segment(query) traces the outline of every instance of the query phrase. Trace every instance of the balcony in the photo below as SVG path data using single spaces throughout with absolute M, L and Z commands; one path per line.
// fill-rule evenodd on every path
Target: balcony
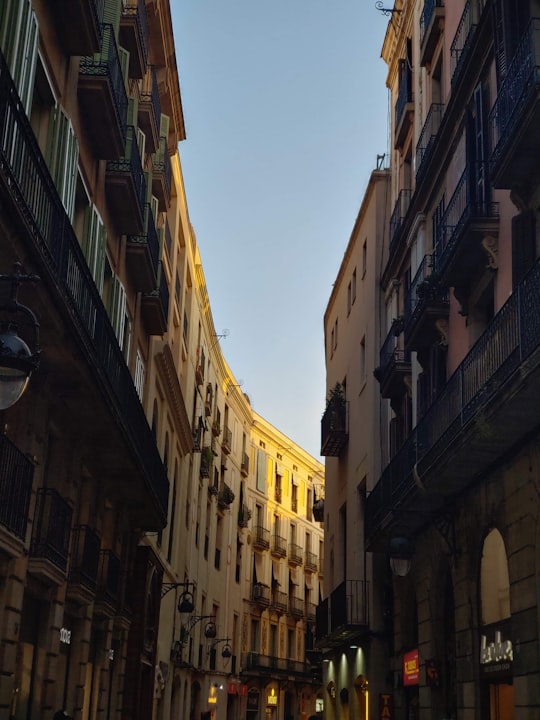
M 420 66 L 429 66 L 431 62 L 440 37 L 444 29 L 444 21 L 445 13 L 443 0 L 425 0 L 420 20 Z
M 160 245 L 152 211 L 150 205 L 146 204 L 144 208 L 144 225 L 142 234 L 128 236 L 126 248 L 126 264 L 137 291 L 150 292 L 156 288 L 157 282 L 157 274 L 159 263 Z
M 102 617 L 113 617 L 116 613 L 118 605 L 120 589 L 121 571 L 121 563 L 119 557 L 111 550 L 107 549 L 100 551 L 96 595 L 94 609 L 96 615 Z
M 143 293 L 141 305 L 141 314 L 144 326 L 148 334 L 161 336 L 167 331 L 169 308 L 169 290 L 161 261 L 158 267 L 157 289 L 149 293 Z
M 196 384 L 200 386 L 204 383 L 206 361 L 204 349 L 202 346 L 198 346 L 196 352 L 195 377 Z
M 434 267 L 432 255 L 426 255 L 423 259 L 414 276 L 404 300 L 404 344 L 407 352 L 413 350 L 420 351 L 432 344 L 439 337 L 442 329 L 441 321 L 445 321 L 448 317 L 449 311 L 449 297 L 448 288 L 441 286 Z
M 151 430 L 99 292 L 90 273 L 78 240 L 68 219 L 30 126 L 21 110 L 16 91 L 4 61 L 0 57 L 0 184 L 3 190 L 3 203 L 13 222 L 30 229 L 20 239 L 21 247 L 44 271 L 40 292 L 52 326 L 60 325 L 63 319 L 61 342 L 69 335 L 71 345 L 69 359 L 62 363 L 62 374 L 69 387 L 78 387 L 76 396 L 69 392 L 62 394 L 65 410 L 79 429 L 83 449 L 86 437 L 92 434 L 92 449 L 99 448 L 91 457 L 94 471 L 113 483 L 117 498 L 128 505 L 130 516 L 137 526 L 149 531 L 163 527 L 166 521 L 169 490 L 168 479 Z
M 400 232 L 410 204 L 412 195 L 412 191 L 409 189 L 402 189 L 399 194 L 391 216 L 390 223 L 389 257 L 392 257 L 398 246 L 401 235 Z
M 105 183 L 107 202 L 114 223 L 117 229 L 121 234 L 138 235 L 144 231 L 144 214 L 145 200 L 147 191 L 140 153 L 136 137 L 136 132 L 134 126 L 128 126 L 127 131 L 126 144 L 120 159 L 107 161 Z
M 397 334 L 400 330 L 402 326 L 402 321 L 393 323 L 380 351 L 379 365 L 374 372 L 374 376 L 380 384 L 380 388 L 381 396 L 399 402 L 406 392 L 405 378 L 411 375 L 411 368 L 410 353 L 399 347 Z
M 80 58 L 78 93 L 81 109 L 81 115 L 87 123 L 87 130 L 95 151 L 99 158 L 116 159 L 122 156 L 125 147 L 127 132 L 127 114 L 128 100 L 113 25 L 104 24 L 101 50 L 93 55 L 87 55 Z M 78 19 L 75 25 L 81 23 Z
M 208 417 L 212 414 L 213 402 L 213 389 L 211 383 L 207 383 L 206 394 L 204 408 L 205 416 Z
M 316 629 L 315 634 L 317 647 L 326 649 L 343 647 L 366 636 L 369 631 L 368 583 L 361 580 L 346 580 L 334 589 L 329 596 L 316 607 Z
M 500 88 L 497 98 L 490 114 L 492 179 L 496 188 L 514 188 L 527 197 L 528 187 L 534 188 L 538 169 L 537 153 L 540 143 L 540 18 L 533 18 L 519 44 Z
M 252 591 L 251 598 L 252 602 L 262 607 L 269 607 L 271 599 L 270 587 L 260 583 L 255 583 L 252 587 Z
M 201 455 L 200 468 L 199 473 L 201 478 L 210 478 L 214 460 L 214 454 L 212 450 L 209 446 L 202 447 Z
M 230 454 L 232 447 L 232 433 L 231 429 L 226 425 L 223 429 L 223 434 L 221 446 L 222 450 L 226 455 Z
M 348 443 L 347 403 L 337 398 L 332 398 L 328 403 L 321 421 L 321 456 L 328 456 L 339 457 Z
M 101 19 L 103 0 L 51 0 L 52 11 L 57 27 L 58 38 L 67 54 L 83 56 L 99 52 L 102 39 L 102 30 Z
M 537 428 L 540 380 L 540 263 L 538 260 L 480 337 L 390 464 L 384 470 L 377 484 L 367 498 L 365 512 L 367 550 L 387 550 L 389 526 L 398 521 L 412 536 L 435 514 L 446 507 L 472 483 L 504 459 Z M 426 490 L 420 494 L 415 478 L 420 477 Z
M 34 520 L 29 562 L 29 572 L 33 575 L 38 577 L 47 585 L 59 585 L 65 581 L 71 529 L 72 513 L 70 505 L 56 490 L 45 488 L 39 488 L 37 492 L 35 516 Z
M 69 599 L 79 605 L 87 605 L 93 600 L 96 593 L 100 558 L 100 539 L 95 530 L 87 525 L 81 525 L 74 528 L 67 595 Z
M 159 143 L 159 147 L 152 157 L 152 194 L 157 197 L 159 202 L 159 210 L 163 212 L 167 211 L 171 198 L 172 170 L 167 143 L 167 137 L 161 135 Z
M 307 550 L 305 553 L 305 558 L 304 567 L 307 572 L 313 573 L 317 572 L 318 566 L 317 559 L 317 555 L 311 551 Z
M 287 540 L 284 538 L 276 534 L 275 533 L 272 537 L 271 554 L 277 557 L 286 557 L 287 551 Z
M 489 256 L 483 245 L 489 237 L 495 244 L 498 235 L 499 221 L 498 203 L 475 199 L 475 191 L 481 182 L 489 185 L 489 171 L 487 163 L 476 163 L 467 166 L 461 177 L 442 218 L 440 230 L 436 239 L 436 264 L 439 277 L 443 284 L 456 287 L 467 286 L 470 278 L 476 271 L 479 265 L 485 266 L 488 264 Z
M 161 108 L 158 84 L 156 71 L 154 67 L 149 67 L 146 72 L 142 80 L 138 108 L 138 119 L 140 128 L 145 134 L 147 151 L 151 154 L 155 153 L 159 150 L 160 144 L 160 134 Z
M 429 163 L 436 143 L 435 142 L 441 123 L 445 108 L 445 104 L 434 103 L 430 107 L 416 147 L 416 180 L 418 184 Z
M 271 596 L 271 607 L 276 611 L 280 613 L 284 613 L 287 611 L 288 603 L 288 597 L 287 593 L 277 590 L 273 590 Z
M 228 484 L 222 483 L 218 493 L 218 506 L 224 509 L 229 507 L 234 501 L 235 497 L 234 493 Z
M 280 486 L 276 486 L 274 489 L 274 498 L 275 502 L 280 503 L 282 502 L 282 491 Z
M 395 138 L 394 147 L 397 149 L 402 147 L 413 123 L 414 113 L 414 109 L 412 91 L 412 77 L 405 60 L 401 60 L 403 71 L 398 90 L 398 94 L 395 106 Z
M 304 615 L 304 599 L 294 596 L 289 596 L 289 614 L 297 620 L 302 618 Z
M 260 525 L 256 525 L 253 529 L 252 546 L 257 550 L 268 550 L 270 546 L 270 531 L 267 529 Z
M 122 4 L 122 11 L 120 22 L 119 36 L 122 47 L 129 51 L 129 77 L 138 79 L 142 78 L 145 72 L 148 60 L 148 42 L 149 34 L 148 17 L 146 7 L 144 0 L 125 0 Z
M 248 477 L 249 473 L 249 457 L 247 453 L 243 452 L 242 455 L 240 470 L 241 475 L 245 478 Z
M 468 64 L 472 54 L 473 41 L 475 33 L 481 13 L 480 0 L 467 0 L 455 35 L 450 48 L 451 58 L 450 71 L 451 69 L 451 83 L 455 84 Z
M 309 602 L 305 602 L 305 613 L 306 621 L 312 623 L 316 621 L 316 607 L 315 603 Z
M 30 500 L 32 489 L 34 466 L 27 456 L 21 452 L 3 433 L 0 437 L 0 550 L 8 556 L 13 557 L 21 555 L 23 551 L 27 528 Z
M 267 681 L 272 677 L 281 677 L 285 680 L 292 677 L 299 680 L 310 682 L 313 678 L 313 669 L 311 665 L 307 663 L 285 658 L 281 658 L 260 654 L 256 652 L 250 652 L 243 655 L 242 662 L 242 677 L 261 677 Z
M 239 527 L 243 528 L 247 528 L 252 515 L 251 511 L 248 506 L 244 504 L 240 508 L 238 512 L 238 523 Z
M 288 557 L 290 565 L 301 565 L 303 560 L 303 552 L 302 547 L 295 543 L 289 543 L 288 552 Z

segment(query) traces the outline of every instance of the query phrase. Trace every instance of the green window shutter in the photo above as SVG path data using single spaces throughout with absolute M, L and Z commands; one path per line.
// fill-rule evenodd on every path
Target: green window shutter
M 115 37 L 118 38 L 122 6 L 121 0 L 104 0 L 103 9 L 103 23 L 112 25 L 115 33 Z
M 30 0 L 8 0 L 7 4 L 3 1 L 0 22 L 0 44 L 26 113 L 29 114 L 31 103 L 37 58 L 38 32 L 37 20 Z
M 137 127 L 138 107 L 138 99 L 130 96 L 128 98 L 127 125 L 130 126 Z
M 86 209 L 85 213 L 84 228 L 83 251 L 89 268 L 99 293 L 103 293 L 106 250 L 106 229 L 97 210 L 94 205 L 89 205 Z
M 136 130 L 137 142 L 142 163 L 144 164 L 145 153 L 145 149 L 146 137 L 144 132 L 137 127 Z M 147 177 L 146 180 L 151 182 L 151 178 Z
M 50 116 L 46 158 L 48 166 L 67 214 L 72 220 L 74 209 L 78 162 L 78 143 L 70 121 L 60 106 L 56 105 L 53 109 Z
M 266 454 L 263 450 L 259 449 L 257 451 L 257 471 L 256 486 L 258 490 L 264 493 L 266 492 Z
M 160 137 L 168 137 L 169 132 L 170 120 L 169 116 L 165 115 L 166 114 L 161 114 L 160 121 Z
M 109 315 L 114 332 L 121 348 L 123 346 L 126 314 L 126 292 L 119 278 L 113 274 L 111 282 L 109 305 Z
M 122 47 L 123 46 L 118 46 L 119 59 L 126 89 L 127 91 L 127 84 L 129 76 L 129 61 L 130 55 L 129 51 Z
M 154 220 L 156 224 L 158 219 L 159 213 L 159 203 L 158 199 L 153 195 L 151 195 L 150 203 Z M 151 176 L 147 181 L 151 188 Z

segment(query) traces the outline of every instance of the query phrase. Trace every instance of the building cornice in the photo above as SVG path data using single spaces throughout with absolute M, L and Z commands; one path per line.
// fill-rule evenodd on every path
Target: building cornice
M 182 391 L 180 387 L 172 353 L 168 344 L 165 344 L 162 351 L 156 355 L 156 363 L 160 378 L 163 384 L 179 440 L 183 455 L 186 455 L 193 450 L 193 440 L 192 429 L 189 420 L 188 414 L 184 403 Z

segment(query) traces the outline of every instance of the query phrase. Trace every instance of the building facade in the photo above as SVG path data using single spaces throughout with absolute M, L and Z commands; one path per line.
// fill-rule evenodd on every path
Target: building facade
M 537 228 L 538 176 L 534 159 L 538 150 L 538 22 L 535 3 L 474 0 L 470 2 L 395 2 L 381 53 L 388 66 L 388 86 L 392 97 L 391 142 L 391 213 L 381 275 L 383 318 L 380 365 L 377 375 L 389 420 L 382 437 L 382 469 L 366 499 L 366 548 L 374 554 L 390 555 L 396 576 L 393 581 L 392 718 L 540 718 L 538 575 L 538 412 L 534 409 L 540 375 L 537 318 L 540 303 Z
M 333 720 L 346 717 L 362 719 L 375 716 L 376 709 L 369 710 L 373 700 L 389 690 L 385 675 L 389 664 L 385 606 L 387 591 L 383 578 L 390 582 L 388 567 L 378 556 L 367 554 L 364 542 L 366 493 L 379 476 L 381 466 L 380 433 L 382 420 L 379 395 L 373 375 L 379 359 L 380 325 L 379 281 L 383 259 L 382 248 L 386 234 L 389 203 L 390 175 L 388 170 L 373 170 L 324 315 L 327 405 L 321 423 L 321 454 L 326 457 L 326 490 L 324 502 L 325 558 L 325 597 L 317 609 L 316 641 L 323 660 L 324 717 Z
M 263 692 L 263 671 L 252 677 L 245 661 L 251 647 L 243 629 L 253 614 L 251 528 L 257 503 L 269 504 L 257 486 L 257 452 L 261 440 L 281 445 L 288 472 L 293 462 L 300 489 L 295 514 L 300 542 L 310 535 L 312 551 L 301 559 L 295 603 L 287 604 L 286 624 L 295 637 L 291 646 L 266 653 L 278 700 L 270 708 L 275 719 L 300 718 L 314 707 L 317 679 L 305 670 L 305 652 L 320 580 L 318 558 L 321 527 L 308 516 L 313 482 L 324 487 L 323 466 L 256 414 L 226 362 L 213 323 L 197 240 L 189 219 L 178 148 L 185 135 L 169 2 L 164 0 L 8 0 L 0 5 L 0 298 L 2 361 L 16 332 L 40 361 L 22 398 L 2 412 L 0 464 L 0 719 L 5 720 L 49 720 L 61 708 L 78 720 L 119 717 L 131 720 L 266 718 L 266 704 L 248 708 L 252 686 Z M 284 681 L 284 666 L 292 670 L 293 680 Z

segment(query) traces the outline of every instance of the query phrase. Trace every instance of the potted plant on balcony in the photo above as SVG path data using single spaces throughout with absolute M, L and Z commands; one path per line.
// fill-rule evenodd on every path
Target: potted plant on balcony
M 216 437 L 220 435 L 221 431 L 220 425 L 218 421 L 216 419 L 212 424 L 212 434 Z

